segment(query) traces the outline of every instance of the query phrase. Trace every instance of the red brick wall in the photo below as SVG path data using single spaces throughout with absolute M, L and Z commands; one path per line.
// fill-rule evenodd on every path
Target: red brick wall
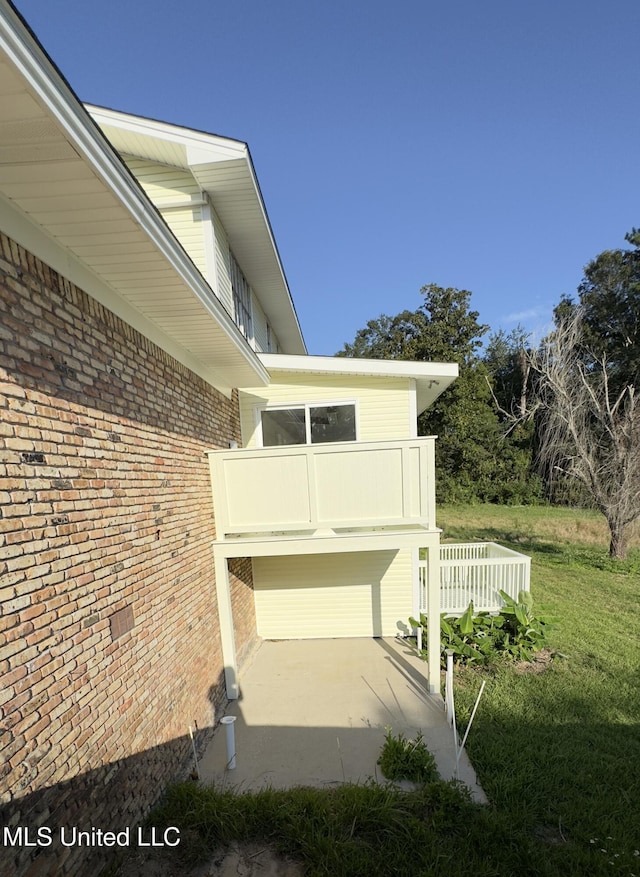
M 231 402 L 84 293 L 0 235 L 0 808 L 16 824 L 100 826 L 115 830 L 138 821 L 189 756 L 188 726 L 211 727 L 215 709 L 224 703 L 223 671 L 211 550 L 214 534 L 207 450 L 240 438 L 237 398 Z M 243 563 L 242 583 L 234 577 L 240 644 L 244 649 L 255 635 L 249 562 Z M 10 856 L 9 874 L 49 874 L 53 852 L 45 851 L 33 861 L 0 847 L 0 875 Z M 66 849 L 65 873 L 82 873 L 82 850 Z

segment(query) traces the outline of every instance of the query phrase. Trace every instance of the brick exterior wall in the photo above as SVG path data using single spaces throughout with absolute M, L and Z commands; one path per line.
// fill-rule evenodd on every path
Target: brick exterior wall
M 205 451 L 240 439 L 237 399 L 229 400 L 96 302 L 4 236 L 0 240 L 0 824 L 99 827 L 117 831 L 140 820 L 190 758 L 189 725 L 204 733 L 221 713 L 225 697 L 211 546 L 214 535 L 209 469 Z M 35 876 L 61 873 L 98 874 L 99 868 L 84 861 L 86 848 L 55 848 L 39 851 L 0 849 L 0 874 Z M 233 603 L 240 657 L 249 652 L 256 637 L 250 561 L 232 561 Z
M 258 643 L 256 631 L 256 623 L 252 563 L 250 558 L 230 558 L 228 563 L 230 588 L 237 660 L 240 667 L 250 658 Z

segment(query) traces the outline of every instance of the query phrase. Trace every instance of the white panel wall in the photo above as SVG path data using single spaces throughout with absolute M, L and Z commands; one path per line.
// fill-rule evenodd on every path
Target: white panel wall
M 352 520 L 361 526 L 372 520 L 389 518 L 401 521 L 403 516 L 403 484 L 402 451 L 397 447 L 359 455 L 338 452 L 318 455 L 315 459 L 316 476 L 315 480 L 316 500 L 319 518 L 323 521 Z
M 228 518 L 235 528 L 242 528 L 243 524 L 250 528 L 257 521 L 263 521 L 308 527 L 311 513 L 307 485 L 307 462 L 304 456 L 280 455 L 269 459 L 251 460 L 240 456 L 227 462 L 225 469 Z
M 215 512 L 219 538 L 224 534 L 324 528 L 380 527 L 393 525 L 434 526 L 435 512 L 432 506 L 434 441 L 430 438 L 371 442 L 356 442 L 309 445 L 302 444 L 269 448 L 229 449 L 209 453 Z M 420 444 L 419 453 L 413 453 L 414 446 Z
M 407 621 L 412 612 L 411 551 L 382 551 L 378 552 L 346 553 L 284 557 L 258 557 L 253 559 L 254 583 L 258 634 L 266 639 L 365 636 L 393 636 L 408 629 Z
M 357 401 L 358 439 L 362 441 L 409 438 L 415 435 L 415 426 L 411 424 L 410 381 L 406 378 L 381 378 L 364 376 L 288 374 L 272 372 L 272 381 L 267 388 L 241 391 L 240 398 L 243 443 L 247 447 L 257 446 L 255 409 L 273 405 L 299 404 L 306 402 L 318 402 Z

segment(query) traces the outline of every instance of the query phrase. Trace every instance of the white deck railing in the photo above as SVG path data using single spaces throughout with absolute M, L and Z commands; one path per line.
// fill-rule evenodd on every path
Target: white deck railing
M 333 443 L 264 448 L 236 449 L 209 452 L 217 538 L 249 533 L 281 533 L 340 528 L 369 529 L 383 527 L 416 527 L 435 529 L 434 437 L 422 437 L 391 441 Z
M 492 542 L 474 543 L 444 544 L 440 546 L 440 612 L 454 615 L 462 614 L 472 601 L 476 611 L 498 611 L 503 604 L 498 591 L 503 590 L 516 600 L 520 590 L 530 590 L 530 558 L 526 556 Z M 426 561 L 419 561 L 421 613 L 426 610 Z

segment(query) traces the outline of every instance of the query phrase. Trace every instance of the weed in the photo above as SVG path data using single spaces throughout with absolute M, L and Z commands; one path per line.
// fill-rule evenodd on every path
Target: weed
M 394 737 L 390 728 L 387 731 L 385 741 L 378 762 L 384 776 L 391 780 L 407 780 L 417 783 L 427 783 L 436 780 L 438 776 L 433 755 L 429 752 L 423 740 L 422 734 L 418 735 L 414 741 L 407 740 L 401 733 Z

